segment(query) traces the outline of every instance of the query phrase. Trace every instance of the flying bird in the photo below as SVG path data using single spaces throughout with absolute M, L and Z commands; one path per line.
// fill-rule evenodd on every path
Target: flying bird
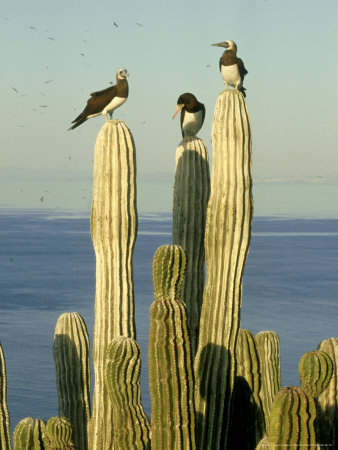
M 204 104 L 200 103 L 194 95 L 190 93 L 185 93 L 180 95 L 177 101 L 177 108 L 172 118 L 173 120 L 180 110 L 181 114 L 180 120 L 181 128 L 183 138 L 188 137 L 195 137 L 201 128 L 203 124 L 205 116 L 205 108 Z
M 109 114 L 112 120 L 113 111 L 124 103 L 128 97 L 128 83 L 126 79 L 129 75 L 125 68 L 120 68 L 116 74 L 116 85 L 107 88 L 103 90 L 97 91 L 90 94 L 90 97 L 84 110 L 77 118 L 72 121 L 74 125 L 69 128 L 69 131 L 79 126 L 88 119 L 101 115 L 105 116 L 107 122 L 109 121 L 107 115 Z
M 214 46 L 222 47 L 226 49 L 223 53 L 220 59 L 219 64 L 220 70 L 227 90 L 229 85 L 233 87 L 237 90 L 241 91 L 244 97 L 246 96 L 245 92 L 245 88 L 243 86 L 244 77 L 248 72 L 245 67 L 243 61 L 237 57 L 237 46 L 233 40 L 229 40 L 217 43 L 211 45 Z

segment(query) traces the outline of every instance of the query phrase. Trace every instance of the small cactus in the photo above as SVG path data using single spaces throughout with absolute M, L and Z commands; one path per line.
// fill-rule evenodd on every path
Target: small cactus
M 56 450 L 60 449 L 65 450 L 75 450 L 72 441 L 72 428 L 70 422 L 67 418 L 61 416 L 57 416 L 49 419 L 46 425 L 46 433 L 48 440 L 48 450 Z M 77 447 L 78 449 L 82 449 L 82 447 Z
M 0 342 L 0 436 L 1 450 L 11 450 L 10 437 L 10 425 L 9 414 L 7 404 L 7 381 L 5 360 L 1 344 Z
M 280 341 L 278 335 L 273 331 L 261 331 L 256 336 L 256 343 L 260 362 L 261 380 L 261 389 L 259 395 L 261 400 L 265 421 L 265 427 L 267 430 L 271 407 L 276 394 L 278 393 L 281 388 L 280 352 Z
M 89 356 L 89 339 L 87 329 L 83 318 L 77 313 L 64 313 L 59 318 L 55 327 L 54 342 L 54 359 L 56 371 L 56 379 L 58 399 L 58 414 L 65 417 L 70 421 L 73 431 L 73 439 L 75 447 L 84 450 L 88 448 L 87 436 L 90 417 L 90 379 Z
M 325 390 L 329 383 L 333 372 L 333 364 L 331 358 L 326 352 L 319 350 L 305 353 L 301 358 L 299 362 L 299 375 L 301 383 L 301 387 L 308 396 L 317 397 Z
M 155 300 L 150 309 L 149 356 L 149 383 L 152 406 L 151 417 L 151 450 L 176 449 L 195 450 L 195 444 L 194 379 L 185 305 L 179 298 L 181 285 L 185 267 L 185 257 L 184 250 L 176 245 L 159 247 L 154 256 L 153 271 Z
M 45 422 L 40 419 L 35 419 L 28 417 L 21 420 L 16 426 L 14 431 L 13 438 L 14 450 L 44 450 L 47 448 L 46 427 Z
M 107 349 L 106 355 L 106 374 L 105 378 L 113 408 L 114 440 L 114 449 L 146 450 L 150 448 L 150 425 L 145 413 L 141 404 L 140 378 L 141 362 L 141 352 L 139 346 L 133 339 L 121 336 L 112 340 Z
M 268 436 L 268 441 L 271 449 L 277 449 L 283 447 L 307 447 L 311 448 L 316 446 L 316 437 L 314 425 L 314 421 L 316 417 L 316 408 L 314 399 L 306 394 L 300 387 L 287 386 L 280 390 L 277 394 L 274 400 L 270 414 Z

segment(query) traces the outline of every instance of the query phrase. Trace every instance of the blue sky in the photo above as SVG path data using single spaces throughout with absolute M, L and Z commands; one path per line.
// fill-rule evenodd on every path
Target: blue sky
M 217 96 L 224 86 L 218 68 L 218 61 L 222 50 L 210 44 L 228 39 L 234 40 L 249 73 L 246 78 L 247 100 L 253 130 L 253 171 L 255 184 L 263 181 L 267 193 L 269 184 L 293 179 L 305 182 L 336 183 L 338 176 L 337 128 L 338 94 L 336 76 L 338 69 L 338 2 L 334 0 L 250 0 L 197 2 L 193 1 L 67 1 L 2 1 L 1 16 L 1 163 L 0 172 L 3 197 L 1 204 L 27 206 L 41 206 L 40 198 L 44 197 L 43 207 L 90 208 L 93 149 L 97 133 L 105 120 L 101 117 L 89 120 L 75 131 L 67 133 L 70 123 L 84 108 L 90 92 L 108 87 L 119 67 L 126 67 L 130 74 L 130 92 L 128 100 L 114 115 L 129 126 L 136 142 L 140 208 L 149 211 L 157 208 L 159 203 L 170 211 L 171 191 L 175 161 L 175 150 L 181 139 L 178 119 L 171 121 L 179 93 L 192 91 L 207 108 L 206 121 L 199 135 L 205 142 L 212 158 L 210 136 L 213 111 Z M 264 194 L 257 193 L 258 211 L 264 210 Z M 297 199 L 291 198 L 293 205 L 297 210 Z

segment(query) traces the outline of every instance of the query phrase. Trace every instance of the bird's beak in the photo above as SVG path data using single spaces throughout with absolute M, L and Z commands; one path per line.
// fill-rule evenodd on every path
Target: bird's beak
M 125 75 L 127 78 L 128 76 L 129 78 L 130 74 L 126 72 Z
M 226 42 L 223 41 L 223 42 L 211 44 L 213 46 L 215 46 L 227 48 Z
M 173 116 L 172 115 L 172 119 L 174 119 L 178 113 L 184 106 L 184 104 L 178 104 L 175 112 Z

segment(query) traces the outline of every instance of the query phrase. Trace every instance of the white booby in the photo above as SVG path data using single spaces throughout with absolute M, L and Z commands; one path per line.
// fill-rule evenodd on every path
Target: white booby
M 182 134 L 183 138 L 188 137 L 195 137 L 198 132 L 201 128 L 203 124 L 205 116 L 205 108 L 204 104 L 200 103 L 194 95 L 190 93 L 185 93 L 180 95 L 177 101 L 177 107 L 172 119 L 174 119 L 178 112 L 181 110 L 181 114 L 180 121 Z
M 245 98 L 246 95 L 245 93 L 245 89 L 243 86 L 243 81 L 245 76 L 248 72 L 245 68 L 243 61 L 237 57 L 237 46 L 233 40 L 229 40 L 211 45 L 216 46 L 223 47 L 226 49 L 223 53 L 221 59 L 220 57 L 219 65 L 222 76 L 227 89 L 228 89 L 228 85 L 233 86 L 237 90 L 241 91 Z
M 79 126 L 88 119 L 101 115 L 104 115 L 108 122 L 108 113 L 112 120 L 113 111 L 120 106 L 127 100 L 128 94 L 128 83 L 126 79 L 129 75 L 126 69 L 120 68 L 116 74 L 116 85 L 110 87 L 103 90 L 97 91 L 90 94 L 90 97 L 84 110 L 77 118 L 73 120 L 74 125 L 68 129 L 71 130 Z

